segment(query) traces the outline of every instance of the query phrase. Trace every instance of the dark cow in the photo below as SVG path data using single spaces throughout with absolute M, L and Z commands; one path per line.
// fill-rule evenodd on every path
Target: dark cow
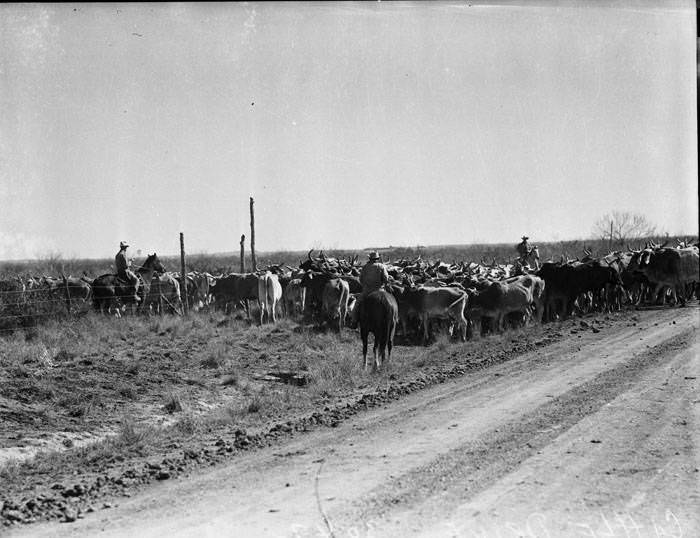
M 338 279 L 339 275 L 325 272 L 307 271 L 301 278 L 300 286 L 306 289 L 305 314 L 313 317 L 315 315 L 317 316 L 322 313 L 323 301 L 323 295 L 326 284 L 333 279 Z
M 373 349 L 374 363 L 373 368 L 375 372 L 386 360 L 390 360 L 396 326 L 398 318 L 398 306 L 394 297 L 389 293 L 383 290 L 378 290 L 367 295 L 362 302 L 359 315 L 360 333 L 362 341 L 363 351 L 364 369 L 368 368 L 367 355 L 369 332 L 374 334 L 374 345 Z
M 593 296 L 594 306 L 601 307 L 607 307 L 607 299 L 612 293 L 616 286 L 622 287 L 622 281 L 619 272 L 612 267 L 594 261 L 586 263 L 559 264 L 555 262 L 545 262 L 536 275 L 545 280 L 545 318 L 552 321 L 559 313 L 563 317 L 567 317 L 573 313 L 575 301 L 581 296 L 590 292 Z M 558 303 L 562 303 L 562 308 L 557 308 Z
M 628 270 L 643 274 L 655 288 L 653 296 L 659 301 L 659 293 L 666 287 L 670 288 L 674 296 L 680 299 L 681 304 L 685 304 L 687 296 L 686 287 L 690 285 L 691 287 L 700 282 L 700 264 L 697 246 L 688 248 L 661 248 L 657 249 L 647 248 L 634 254 L 628 266 Z
M 221 305 L 227 313 L 229 305 L 233 305 L 234 309 L 240 302 L 245 302 L 246 315 L 250 321 L 250 309 L 247 300 L 258 300 L 258 286 L 259 280 L 257 275 L 252 273 L 232 273 L 218 279 L 214 284 L 210 286 L 210 292 L 213 296 L 217 305 Z

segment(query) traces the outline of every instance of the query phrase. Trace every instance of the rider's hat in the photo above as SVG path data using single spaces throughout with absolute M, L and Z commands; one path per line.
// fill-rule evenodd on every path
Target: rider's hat
M 376 261 L 380 259 L 380 257 L 377 251 L 373 251 L 369 253 L 368 257 L 370 261 Z
M 524 240 L 528 240 L 530 238 L 527 236 L 522 236 L 523 241 Z
M 122 241 L 120 243 L 120 249 L 128 248 L 129 246 L 126 242 Z

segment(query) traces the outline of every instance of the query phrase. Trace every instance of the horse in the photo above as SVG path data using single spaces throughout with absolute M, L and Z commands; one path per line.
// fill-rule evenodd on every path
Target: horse
M 515 275 L 527 274 L 540 270 L 540 257 L 538 247 L 535 245 L 528 251 L 527 255 L 518 258 L 515 263 Z
M 96 309 L 103 313 L 106 307 L 108 313 L 112 313 L 112 309 L 116 309 L 115 313 L 117 317 L 121 316 L 119 308 L 121 304 L 137 306 L 137 302 L 143 303 L 149 292 L 153 276 L 156 272 L 164 273 L 165 269 L 155 253 L 148 256 L 143 265 L 139 267 L 136 274 L 139 280 L 136 285 L 126 281 L 113 274 L 106 274 L 93 279 L 93 303 Z M 139 301 L 135 298 L 138 293 Z

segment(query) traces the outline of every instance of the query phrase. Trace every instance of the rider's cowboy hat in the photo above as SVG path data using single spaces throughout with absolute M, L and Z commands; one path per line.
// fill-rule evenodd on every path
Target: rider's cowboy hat
M 129 246 L 126 242 L 122 241 L 120 243 L 120 249 L 128 248 Z
M 373 251 L 369 253 L 368 257 L 370 261 L 376 261 L 380 259 L 380 258 L 379 254 L 375 251 Z

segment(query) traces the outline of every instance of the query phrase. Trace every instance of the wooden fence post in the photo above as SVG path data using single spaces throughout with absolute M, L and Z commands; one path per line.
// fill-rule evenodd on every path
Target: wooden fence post
M 184 234 L 180 231 L 180 245 L 181 267 L 181 284 L 180 282 L 182 305 L 183 311 L 183 315 L 187 315 L 188 311 L 188 299 L 186 277 L 185 249 L 184 246 Z
M 244 247 L 245 235 L 243 235 L 245 234 L 241 235 L 240 244 L 240 273 L 245 273 Z
M 71 301 L 69 288 L 67 280 L 65 273 L 62 273 L 63 282 L 64 286 L 66 300 L 66 304 L 68 315 L 72 314 L 71 313 Z
M 257 265 L 255 249 L 255 235 L 254 212 L 254 201 L 253 197 L 250 197 L 250 222 L 251 234 L 250 243 L 252 263 L 252 271 L 255 272 L 257 271 Z

